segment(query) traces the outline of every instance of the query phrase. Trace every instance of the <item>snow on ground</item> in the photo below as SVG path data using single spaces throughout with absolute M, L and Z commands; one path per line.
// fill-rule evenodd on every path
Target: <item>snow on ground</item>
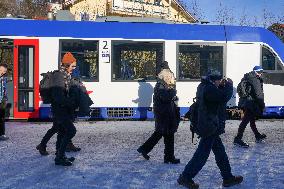
M 54 166 L 55 140 L 54 136 L 48 145 L 48 151 L 52 154 L 46 157 L 41 156 L 35 148 L 47 130 L 51 127 L 51 123 L 8 122 L 6 128 L 10 141 L 0 141 L 0 189 L 12 188 L 27 189 L 47 189 L 51 188 L 66 189 L 80 188 L 85 189 L 96 189 L 113 188 L 117 189 L 138 188 L 148 189 L 156 188 L 163 189 L 184 188 L 177 184 L 176 180 L 193 154 L 197 146 L 192 143 L 188 122 L 182 122 L 176 136 L 175 149 L 176 157 L 180 158 L 182 163 L 178 165 L 163 164 L 163 153 L 164 145 L 162 139 L 150 154 L 151 159 L 147 161 L 140 157 L 136 150 L 153 132 L 154 122 L 150 121 L 111 121 L 107 122 L 82 122 L 76 123 L 78 132 L 74 139 L 74 143 L 83 149 L 79 152 L 66 154 L 77 157 L 72 167 Z M 228 121 L 226 131 L 222 136 L 234 174 L 243 175 L 245 180 L 242 184 L 231 188 L 240 189 L 284 189 L 284 120 L 280 121 L 258 121 L 257 125 L 260 131 L 269 135 L 265 143 L 255 143 L 251 129 L 248 127 L 245 132 L 244 140 L 248 142 L 251 147 L 247 149 L 236 147 L 232 144 L 233 138 L 237 131 L 239 121 Z M 201 189 L 221 189 L 222 180 L 215 162 L 213 153 L 211 153 L 208 162 L 194 180 L 199 183 Z

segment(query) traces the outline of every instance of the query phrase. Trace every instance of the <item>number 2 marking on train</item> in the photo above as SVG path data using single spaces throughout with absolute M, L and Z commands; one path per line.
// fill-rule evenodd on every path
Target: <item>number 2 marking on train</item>
M 104 44 L 103 49 L 108 49 L 108 48 L 107 45 L 108 47 L 107 41 L 103 41 Z

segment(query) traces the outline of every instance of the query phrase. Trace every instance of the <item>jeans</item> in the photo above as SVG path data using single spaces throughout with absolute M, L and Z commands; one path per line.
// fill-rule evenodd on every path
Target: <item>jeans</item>
M 225 151 L 225 148 L 219 135 L 212 135 L 214 136 L 204 137 L 206 138 L 201 138 L 197 149 L 192 158 L 188 163 L 185 168 L 182 174 L 186 179 L 191 180 L 195 177 L 205 164 L 206 163 L 208 158 L 211 151 L 212 150 L 215 156 L 216 163 L 220 170 L 222 178 L 224 179 L 228 179 L 233 177 L 232 173 L 231 172 L 231 168 L 229 162 L 228 157 Z

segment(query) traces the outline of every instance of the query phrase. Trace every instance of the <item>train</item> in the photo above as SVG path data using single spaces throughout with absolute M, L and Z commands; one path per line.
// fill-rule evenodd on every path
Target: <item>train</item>
M 8 118 L 13 119 L 47 119 L 52 117 L 50 104 L 44 104 L 41 100 L 39 92 L 39 82 L 42 78 L 42 74 L 59 68 L 61 58 L 65 52 L 70 52 L 77 58 L 77 67 L 73 74 L 81 79 L 94 103 L 91 108 L 89 119 L 135 119 L 144 120 L 153 118 L 153 103 L 152 96 L 157 74 L 163 61 L 167 61 L 176 78 L 176 85 L 181 117 L 187 112 L 195 96 L 197 87 L 201 80 L 201 77 L 207 73 L 209 69 L 218 69 L 224 77 L 231 78 L 234 82 L 234 93 L 227 105 L 230 112 L 238 111 L 238 96 L 235 88 L 245 73 L 250 72 L 255 65 L 261 65 L 265 71 L 264 81 L 265 102 L 266 106 L 263 116 L 284 116 L 284 62 L 284 44 L 271 32 L 264 28 L 239 26 L 217 25 L 146 23 L 119 22 L 59 21 L 16 19 L 0 19 L 0 62 L 8 64 L 9 70 L 8 74 L 9 82 L 7 87 L 8 93 Z

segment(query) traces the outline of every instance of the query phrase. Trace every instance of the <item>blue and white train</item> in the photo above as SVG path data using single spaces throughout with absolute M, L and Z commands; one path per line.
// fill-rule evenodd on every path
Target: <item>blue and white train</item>
M 78 67 L 75 74 L 82 79 L 94 102 L 92 107 L 91 118 L 101 118 L 105 119 L 118 118 L 127 118 L 142 119 L 153 118 L 152 105 L 153 88 L 155 84 L 156 75 L 161 63 L 165 60 L 169 62 L 170 69 L 175 73 L 177 80 L 177 88 L 182 116 L 186 112 L 191 104 L 202 75 L 206 74 L 209 69 L 216 68 L 225 76 L 231 78 L 236 86 L 246 72 L 250 72 L 255 65 L 261 65 L 266 72 L 264 85 L 266 109 L 264 115 L 284 116 L 284 110 L 284 53 L 284 45 L 273 33 L 263 28 L 251 27 L 180 24 L 103 22 L 48 21 L 0 19 L 0 63 L 7 63 L 12 71 L 8 72 L 11 81 L 8 86 L 10 109 L 10 118 L 17 119 L 38 118 L 43 119 L 51 117 L 50 106 L 41 102 L 39 94 L 39 82 L 42 73 L 53 70 L 58 69 L 62 55 L 68 51 L 72 52 L 77 59 Z M 234 95 L 227 106 L 233 109 L 237 106 L 238 98 L 235 90 Z

